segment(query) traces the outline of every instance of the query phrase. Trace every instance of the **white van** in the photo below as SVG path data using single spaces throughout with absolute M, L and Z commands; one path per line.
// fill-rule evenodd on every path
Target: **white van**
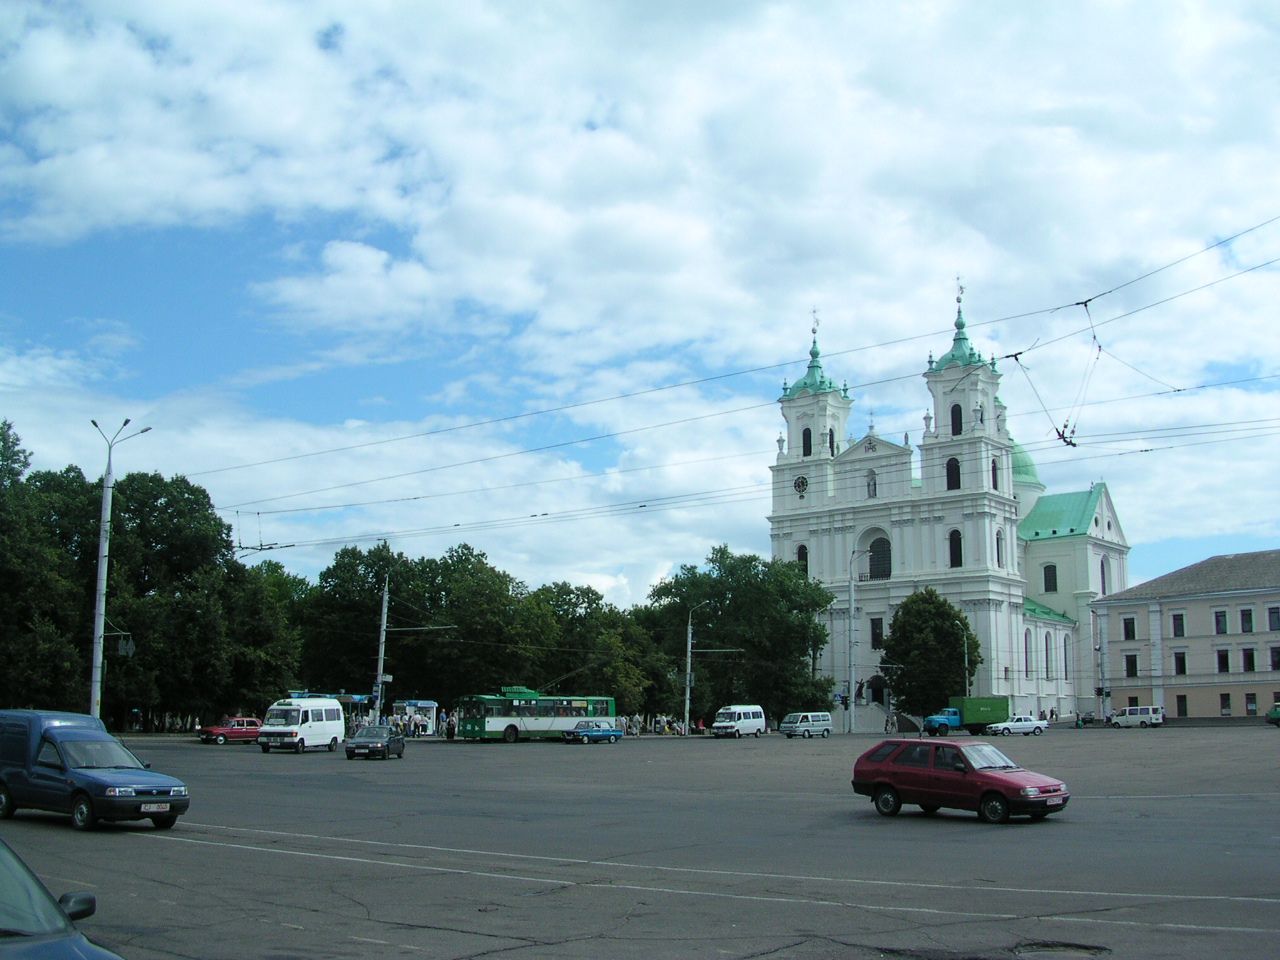
M 779 726 L 779 732 L 784 734 L 788 739 L 798 735 L 806 739 L 814 736 L 829 737 L 832 731 L 831 715 L 826 712 L 789 713 L 781 722 Z
M 764 712 L 760 705 L 730 705 L 718 709 L 711 731 L 714 737 L 731 737 L 740 738 L 745 735 L 752 735 L 758 737 L 766 730 Z
M 346 734 L 342 706 L 336 699 L 315 697 L 297 697 L 276 701 L 268 710 L 257 740 L 264 754 L 274 748 L 292 750 L 300 754 L 308 747 L 327 747 L 332 753 Z
M 1112 726 L 1117 728 L 1124 727 L 1153 727 L 1162 725 L 1164 719 L 1163 708 L 1156 706 L 1131 706 L 1117 711 L 1112 718 Z

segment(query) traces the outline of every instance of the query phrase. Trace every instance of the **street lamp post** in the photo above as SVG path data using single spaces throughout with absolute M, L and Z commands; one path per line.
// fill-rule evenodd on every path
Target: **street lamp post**
M 146 427 L 121 439 L 120 434 L 131 422 L 127 417 L 121 426 L 112 437 L 108 438 L 95 420 L 90 420 L 108 445 L 108 456 L 103 486 L 94 617 L 90 701 L 90 715 L 99 719 L 101 710 L 103 657 L 104 651 L 105 611 L 113 486 L 112 451 L 115 444 L 147 432 L 153 428 Z
M 692 680 L 691 664 L 692 648 L 692 618 L 693 612 L 702 606 L 709 604 L 712 600 L 705 600 L 691 608 L 688 615 L 687 634 L 684 710 L 684 725 L 683 729 L 686 737 L 689 733 L 690 709 L 690 703 Z
M 967 698 L 971 692 L 971 688 L 968 657 L 967 633 L 964 626 L 960 621 L 957 620 L 953 623 L 959 628 L 961 637 L 964 657 L 964 694 Z

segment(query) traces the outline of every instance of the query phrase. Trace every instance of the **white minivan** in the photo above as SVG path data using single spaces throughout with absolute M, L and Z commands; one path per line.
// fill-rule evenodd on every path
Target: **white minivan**
M 718 709 L 712 728 L 712 734 L 716 737 L 729 737 L 740 738 L 745 735 L 752 735 L 758 737 L 765 732 L 765 717 L 762 707 L 758 705 L 730 705 Z
M 332 753 L 346 734 L 342 705 L 336 699 L 316 697 L 295 697 L 275 702 L 268 710 L 257 740 L 264 754 L 274 748 L 291 750 L 300 754 L 308 747 L 327 747 Z
M 1162 707 L 1154 706 L 1131 706 L 1117 711 L 1112 718 L 1112 726 L 1117 728 L 1124 727 L 1153 727 L 1162 725 L 1164 718 Z
M 831 715 L 826 712 L 789 713 L 781 722 L 779 726 L 779 732 L 784 734 L 788 738 L 799 736 L 803 738 L 810 738 L 814 736 L 829 737 L 832 731 Z

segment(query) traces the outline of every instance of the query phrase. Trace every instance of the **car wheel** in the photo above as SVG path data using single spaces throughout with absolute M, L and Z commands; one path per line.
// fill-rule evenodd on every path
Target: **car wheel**
M 874 796 L 874 804 L 877 812 L 884 816 L 889 817 L 897 815 L 901 807 L 901 800 L 896 790 L 888 786 L 880 786 Z
M 734 738 L 736 739 L 740 739 L 742 735 L 741 730 L 735 730 L 734 733 Z
M 507 743 L 516 743 L 519 735 L 517 727 L 513 725 L 511 725 L 504 729 L 503 740 Z
M 218 745 L 224 745 L 226 742 L 226 736 L 222 734 L 218 734 L 214 739 L 214 742 Z
M 614 744 L 618 741 L 618 737 L 615 735 L 611 735 L 608 739 L 609 744 Z
M 12 797 L 4 783 L 0 783 L 0 819 L 8 819 L 12 817 L 16 808 L 13 802 Z
M 262 753 L 266 754 L 270 752 L 270 746 L 265 744 L 260 745 Z
M 337 738 L 332 738 L 328 746 L 329 752 L 334 752 L 336 749 L 338 743 Z
M 824 729 L 821 735 L 824 739 L 829 737 L 830 733 L 830 729 Z
M 349 753 L 345 755 L 348 761 L 353 761 L 355 758 L 353 754 Z
M 297 754 L 302 754 L 306 748 L 305 740 L 300 738 L 296 741 L 294 749 Z
M 1006 822 L 1009 817 L 1009 806 L 1005 797 L 996 793 L 989 793 L 982 798 L 979 804 L 978 813 L 979 819 L 986 823 L 997 824 Z
M 177 815 L 169 814 L 170 815 L 158 816 L 150 818 L 156 830 L 169 830 L 175 825 L 178 819 Z
M 921 810 L 928 815 L 933 815 L 941 808 L 937 805 L 929 804 L 921 804 Z
M 1117 729 L 1121 728 L 1121 724 L 1117 721 L 1113 721 L 1112 726 L 1113 728 Z
M 1140 721 L 1139 727 L 1144 729 L 1148 727 L 1148 723 L 1145 721 Z
M 1032 731 L 1035 736 L 1039 736 L 1043 734 L 1045 728 L 1037 727 Z
M 71 813 L 72 825 L 76 830 L 86 831 L 91 829 L 95 826 L 97 818 L 93 810 L 92 802 L 88 796 L 83 794 L 78 794 L 74 799 Z
M 756 730 L 753 734 L 754 737 L 758 739 L 760 736 L 762 732 L 761 730 Z
M 938 735 L 942 737 L 946 737 L 949 732 L 949 726 L 943 725 L 938 728 Z
M 1012 732 L 1011 728 L 1005 726 L 1000 732 L 1002 736 L 1011 736 Z
M 793 738 L 793 734 L 789 733 L 785 735 L 787 739 L 791 739 Z
M 812 734 L 809 730 L 805 730 L 802 734 L 803 738 L 807 739 L 811 738 Z

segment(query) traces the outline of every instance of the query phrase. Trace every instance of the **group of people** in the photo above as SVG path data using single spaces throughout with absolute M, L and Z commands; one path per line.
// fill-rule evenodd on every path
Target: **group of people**
M 682 720 L 664 715 L 655 715 L 649 723 L 637 713 L 629 718 L 621 718 L 627 735 L 638 736 L 645 734 L 683 736 L 686 731 Z M 703 722 L 700 718 L 696 724 L 690 723 L 690 732 L 694 734 L 705 734 L 705 727 Z
M 348 736 L 366 726 L 375 725 L 389 726 L 395 732 L 409 738 L 420 738 L 434 735 L 443 736 L 451 740 L 456 736 L 458 724 L 458 715 L 456 710 L 447 714 L 442 711 L 439 715 L 433 729 L 432 719 L 425 714 L 409 713 L 375 716 L 352 715 L 348 717 Z

